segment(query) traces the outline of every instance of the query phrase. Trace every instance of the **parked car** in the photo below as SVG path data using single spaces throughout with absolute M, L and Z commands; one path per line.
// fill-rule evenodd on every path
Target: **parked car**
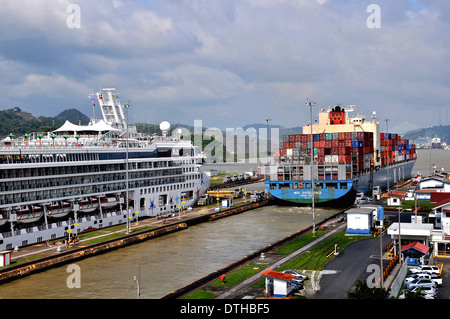
M 293 291 L 296 292 L 303 289 L 305 287 L 303 286 L 305 285 L 301 284 L 302 285 L 293 283 L 291 285 Z
M 303 280 L 308 280 L 309 278 L 310 277 L 306 274 L 296 270 L 289 269 L 287 270 L 281 271 L 284 273 L 295 275 L 295 276 L 303 278 Z
M 407 291 L 411 292 L 413 294 L 420 290 L 420 292 L 424 297 L 426 299 L 435 299 L 436 297 L 437 292 L 435 288 L 431 287 L 417 287 L 411 290 L 402 290 L 401 294 L 399 295 L 398 299 L 405 299 Z
M 410 282 L 406 282 L 404 286 L 410 290 L 416 287 L 432 287 L 434 288 L 438 285 L 433 281 L 435 280 L 423 278 L 417 278 L 419 279 L 414 279 L 414 280 Z
M 425 299 L 432 299 L 436 298 L 437 292 L 436 288 L 430 287 L 417 287 L 413 289 L 410 291 L 414 293 L 420 290 L 420 292 L 423 296 L 424 294 Z
M 439 267 L 432 265 L 421 265 L 423 266 L 418 266 L 410 269 L 410 272 L 414 274 L 417 273 L 423 273 L 423 272 L 435 274 L 440 275 L 440 271 Z
M 406 278 L 405 279 L 405 283 L 410 282 L 411 282 L 416 279 L 424 278 L 427 279 L 431 279 L 438 285 L 442 285 L 443 280 L 441 279 L 443 278 L 437 278 L 436 276 L 429 273 L 418 273 L 410 275 Z

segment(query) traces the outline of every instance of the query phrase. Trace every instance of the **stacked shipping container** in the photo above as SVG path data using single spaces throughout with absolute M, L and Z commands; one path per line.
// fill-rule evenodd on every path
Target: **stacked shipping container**
M 303 134 L 287 135 L 283 136 L 283 148 L 275 151 L 274 157 L 311 156 L 311 146 L 313 146 L 315 159 L 318 164 L 337 163 L 341 164 L 348 163 L 353 164 L 353 173 L 369 168 L 374 157 L 374 145 L 373 132 L 341 132 L 337 133 L 329 133 L 313 134 L 311 139 L 311 134 Z M 381 165 L 391 164 L 397 162 L 410 159 L 414 159 L 416 155 L 415 145 L 409 143 L 409 140 L 402 139 L 398 134 L 390 134 L 380 133 L 380 153 Z
M 380 133 L 380 147 L 381 165 L 391 164 L 402 161 L 416 158 L 416 149 L 414 144 L 410 144 L 409 140 L 403 139 L 397 134 Z

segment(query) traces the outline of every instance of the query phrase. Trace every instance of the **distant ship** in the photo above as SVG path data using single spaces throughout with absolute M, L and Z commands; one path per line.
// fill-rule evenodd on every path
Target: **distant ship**
M 432 138 L 432 148 L 435 149 L 441 149 L 442 147 L 441 143 L 441 139 L 440 138 L 436 136 L 437 137 Z
M 283 148 L 275 150 L 274 159 L 275 165 L 261 166 L 260 174 L 266 177 L 265 186 L 268 192 L 275 197 L 284 201 L 307 205 L 312 204 L 312 180 L 314 184 L 314 203 L 329 206 L 342 206 L 354 201 L 356 193 L 371 194 L 374 187 L 384 188 L 399 181 L 410 177 L 417 155 L 415 145 L 402 138 L 397 134 L 379 132 L 379 123 L 375 118 L 371 121 L 366 121 L 365 116 L 349 116 L 355 110 L 351 108 L 344 109 L 340 105 L 328 110 L 323 109 L 319 113 L 319 120 L 317 124 L 303 126 L 303 134 L 289 135 L 283 136 Z M 311 165 L 311 149 L 313 149 L 313 165 Z
M 3 140 L 3 144 L 0 148 L 0 250 L 7 250 L 36 243 L 55 240 L 66 237 L 70 233 L 75 234 L 90 230 L 121 224 L 144 217 L 163 216 L 193 206 L 209 186 L 209 179 L 200 168 L 202 153 L 188 141 L 169 136 L 170 124 L 164 120 L 160 126 L 163 136 L 147 136 L 137 132 L 136 127 L 128 125 L 124 107 L 114 89 L 102 89 L 92 99 L 93 106 L 97 100 L 104 118 L 100 120 L 92 119 L 88 126 L 76 125 L 67 121 L 59 129 L 47 134 L 33 133 L 18 137 L 11 134 Z

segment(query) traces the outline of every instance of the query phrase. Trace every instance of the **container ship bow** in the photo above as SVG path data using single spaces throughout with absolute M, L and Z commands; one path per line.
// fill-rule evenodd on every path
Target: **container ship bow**
M 275 150 L 274 157 L 274 164 L 262 167 L 260 173 L 265 176 L 265 186 L 268 192 L 275 197 L 284 201 L 307 205 L 312 204 L 312 180 L 314 183 L 314 202 L 319 205 L 326 206 L 343 206 L 354 202 L 356 193 L 363 193 L 369 196 L 375 187 L 385 188 L 399 181 L 410 177 L 417 155 L 415 145 L 397 134 L 387 133 L 380 133 L 379 124 L 374 113 L 370 121 L 355 112 L 351 106 L 344 109 L 341 105 L 328 110 L 322 109 L 319 113 L 319 119 L 318 123 L 303 126 L 303 134 L 289 135 L 283 136 L 283 148 Z

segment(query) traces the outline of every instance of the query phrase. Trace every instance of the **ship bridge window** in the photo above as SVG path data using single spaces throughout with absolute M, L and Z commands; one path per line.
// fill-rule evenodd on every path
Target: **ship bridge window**
M 340 183 L 340 189 L 347 189 L 347 184 L 345 183 Z
M 280 189 L 290 189 L 290 183 L 280 183 L 279 186 Z
M 277 184 L 275 183 L 270 183 L 270 189 L 277 189 Z
M 336 189 L 338 188 L 338 184 L 336 183 L 327 183 L 326 186 L 327 189 Z

